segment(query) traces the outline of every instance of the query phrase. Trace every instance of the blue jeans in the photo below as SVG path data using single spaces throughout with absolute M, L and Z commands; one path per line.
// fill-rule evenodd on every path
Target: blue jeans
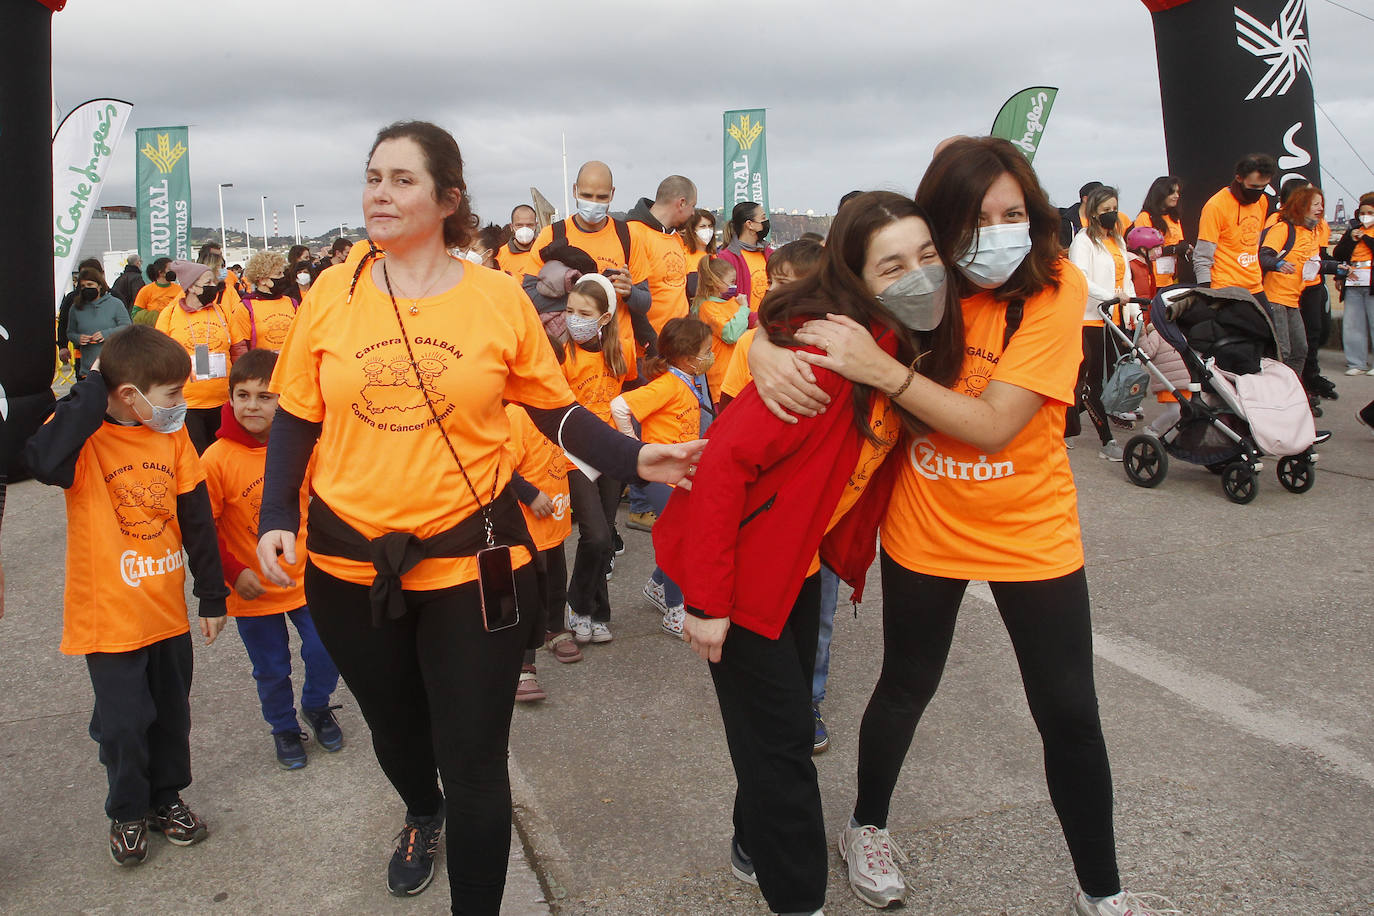
M 1347 286 L 1344 293 L 1343 346 L 1347 368 L 1366 370 L 1370 368 L 1369 354 L 1371 341 L 1374 337 L 1374 297 L 1371 293 L 1371 287 L 1353 287 Z
M 338 670 L 320 640 L 307 605 L 289 612 L 253 617 L 236 617 L 238 631 L 250 658 L 264 717 L 274 734 L 300 731 L 294 704 L 294 694 L 290 678 L 292 667 L 286 618 L 290 618 L 301 638 L 301 654 L 305 669 L 300 708 L 307 710 L 326 708 L 339 680 Z
M 819 626 L 816 655 L 812 683 L 812 704 L 817 707 L 825 698 L 830 658 L 830 646 L 832 638 L 838 598 L 839 576 L 822 563 L 820 571 L 820 609 Z
M 653 511 L 661 515 L 674 489 L 665 483 L 652 482 L 645 485 L 644 490 Z M 659 569 L 656 565 L 650 579 L 655 583 L 664 586 L 665 601 L 669 608 L 678 606 L 683 604 L 683 595 L 679 587 Z

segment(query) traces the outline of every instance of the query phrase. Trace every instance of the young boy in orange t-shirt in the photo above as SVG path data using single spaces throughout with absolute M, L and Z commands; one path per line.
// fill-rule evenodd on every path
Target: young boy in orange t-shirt
M 329 702 L 340 675 L 317 633 L 305 600 L 303 579 L 306 557 L 301 553 L 295 566 L 283 566 L 295 585 L 285 588 L 263 582 L 254 568 L 267 443 L 279 396 L 267 390 L 278 356 L 271 349 L 253 349 L 236 361 L 229 374 L 230 400 L 224 405 L 216 441 L 202 455 L 212 509 L 219 534 L 219 549 L 226 582 L 234 586 L 227 605 L 251 661 L 264 718 L 272 729 L 277 764 L 288 771 L 303 768 L 308 762 L 294 701 L 287 619 L 295 626 L 301 641 L 301 655 L 305 670 L 300 712 L 322 748 L 333 753 L 343 748 L 344 738 Z M 301 518 L 305 517 L 309 486 L 308 475 L 300 494 Z
M 183 426 L 185 404 L 181 389 L 190 372 L 190 357 L 173 339 L 145 325 L 132 325 L 111 336 L 88 374 L 58 404 L 52 417 L 27 444 L 25 456 L 36 478 L 66 490 L 67 538 L 62 653 L 85 656 L 96 702 L 89 729 L 108 777 L 109 852 L 118 865 L 138 865 L 148 857 L 147 830 L 162 832 L 174 845 L 192 845 L 208 835 L 208 826 L 184 804 L 178 793 L 191 783 L 189 690 L 192 676 L 192 651 L 184 592 L 185 564 L 191 568 L 205 643 L 211 644 L 224 626 L 226 594 L 203 470 Z

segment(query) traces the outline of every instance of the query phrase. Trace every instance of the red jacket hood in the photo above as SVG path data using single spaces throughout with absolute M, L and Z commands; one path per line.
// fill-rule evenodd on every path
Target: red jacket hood
M 226 402 L 221 409 L 221 421 L 216 438 L 225 439 L 254 449 L 266 447 L 267 442 L 260 442 L 240 424 L 233 413 L 231 402 Z

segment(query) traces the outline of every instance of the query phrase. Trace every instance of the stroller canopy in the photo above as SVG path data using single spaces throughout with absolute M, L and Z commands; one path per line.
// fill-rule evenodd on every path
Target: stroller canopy
M 1263 306 L 1246 290 L 1236 287 L 1217 289 L 1194 287 L 1172 289 L 1157 296 L 1151 306 L 1151 319 L 1161 335 L 1171 345 L 1184 354 L 1190 348 L 1203 357 L 1214 359 L 1218 367 L 1237 374 L 1259 373 L 1261 357 L 1277 358 L 1278 350 L 1273 324 Z

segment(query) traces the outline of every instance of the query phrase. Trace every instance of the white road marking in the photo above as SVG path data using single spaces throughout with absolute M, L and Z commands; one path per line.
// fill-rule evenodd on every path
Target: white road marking
M 1317 757 L 1336 771 L 1374 787 L 1374 761 L 1336 740 L 1349 732 L 1314 718 L 1309 714 L 1279 706 L 1261 694 L 1219 676 L 1197 671 L 1196 666 L 1130 637 L 1105 635 L 1094 630 L 1094 655 L 1175 694 L 1195 707 L 1220 718 L 1233 727 L 1279 746 L 1299 749 Z M 984 582 L 970 582 L 967 594 L 990 605 L 995 604 L 990 587 Z

